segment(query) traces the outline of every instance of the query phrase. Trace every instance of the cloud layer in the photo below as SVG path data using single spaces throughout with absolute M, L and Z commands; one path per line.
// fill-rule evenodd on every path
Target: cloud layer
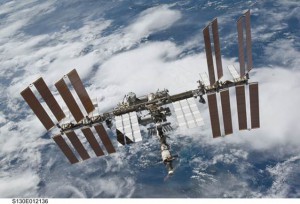
M 299 167 L 298 162 L 300 139 L 298 135 L 300 128 L 297 122 L 300 114 L 298 106 L 300 99 L 296 93 L 300 92 L 299 51 L 293 33 L 288 33 L 289 38 L 273 39 L 275 30 L 289 29 L 284 23 L 288 19 L 299 18 L 296 8 L 287 16 L 288 9 L 298 3 L 290 0 L 274 19 L 270 18 L 269 26 L 253 27 L 254 47 L 262 42 L 268 45 L 262 49 L 263 58 L 268 60 L 264 65 L 256 68 L 251 74 L 251 80 L 260 82 L 261 128 L 253 131 L 236 131 L 232 136 L 212 140 L 207 107 L 199 105 L 206 123 L 205 128 L 181 132 L 177 130 L 171 136 L 172 147 L 182 155 L 178 171 L 186 180 L 176 177 L 170 182 L 174 188 L 169 190 L 168 195 L 159 193 L 168 183 L 153 187 L 152 180 L 161 182 L 160 176 L 164 170 L 162 165 L 155 165 L 158 153 L 154 138 L 126 149 L 121 147 L 115 155 L 99 159 L 92 159 L 84 165 L 70 166 L 54 144 L 38 120 L 28 108 L 18 93 L 41 75 L 53 91 L 53 84 L 71 69 L 76 68 L 84 82 L 90 95 L 98 98 L 100 111 L 104 111 L 114 106 L 129 90 L 141 95 L 168 87 L 171 94 L 196 88 L 199 74 L 206 71 L 206 61 L 204 52 L 191 51 L 200 40 L 193 36 L 186 42 L 180 45 L 171 40 L 157 41 L 151 40 L 151 35 L 163 32 L 175 26 L 184 15 L 177 5 L 160 5 L 142 9 L 127 24 L 112 28 L 116 20 L 97 16 L 95 9 L 85 16 L 74 26 L 73 21 L 60 13 L 68 3 L 53 2 L 41 3 L 33 0 L 20 3 L 12 2 L 5 3 L 0 6 L 0 23 L 1 80 L 0 143 L 0 197 L 138 197 L 181 196 L 226 197 L 283 197 L 287 196 L 300 197 L 297 193 L 290 193 L 291 186 L 281 180 L 294 176 Z M 272 185 L 256 190 L 251 185 L 251 173 L 256 171 L 273 179 Z M 253 154 L 263 155 L 266 151 L 265 159 L 275 158 L 286 159 L 286 161 L 270 166 L 257 169 L 258 161 L 251 160 Z M 253 13 L 255 26 L 257 16 L 267 13 L 263 4 L 258 4 Z M 235 94 L 232 89 L 231 99 L 235 130 L 237 130 Z M 237 59 L 223 56 L 224 69 L 229 64 L 237 64 Z M 45 20 L 53 30 L 37 30 L 42 27 Z M 228 36 L 223 42 L 229 42 L 234 36 Z M 54 92 L 56 98 L 63 105 L 62 99 Z M 274 16 L 277 10 L 270 10 L 269 15 Z M 255 174 L 257 180 L 252 182 L 259 184 L 259 174 Z M 237 15 L 228 13 L 220 18 Z M 143 194 L 143 189 L 149 190 L 149 195 Z M 140 178 L 149 176 L 153 176 L 146 181 Z M 48 17 L 57 24 L 46 21 Z M 274 21 L 281 21 L 280 28 Z M 259 65 L 261 59 L 255 54 Z M 177 192 L 191 192 L 182 195 Z M 82 4 L 79 9 L 86 10 Z M 32 33 L 27 30 L 33 27 Z M 211 189 L 221 189 L 215 192 Z M 107 31 L 114 28 L 112 33 Z M 206 188 L 200 187 L 205 183 Z M 266 33 L 269 28 L 272 32 Z

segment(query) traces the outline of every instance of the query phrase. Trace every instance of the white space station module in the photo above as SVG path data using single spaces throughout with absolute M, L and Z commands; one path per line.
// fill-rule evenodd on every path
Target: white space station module
M 172 95 L 166 89 L 140 97 L 131 92 L 126 95 L 123 100 L 110 111 L 100 114 L 95 111 L 97 105 L 92 102 L 75 68 L 54 84 L 69 111 L 64 111 L 58 103 L 43 79 L 39 78 L 20 93 L 47 130 L 57 127 L 59 131 L 52 138 L 72 165 L 95 156 L 101 156 L 116 153 L 116 148 L 111 140 L 115 138 L 120 146 L 141 142 L 143 137 L 140 130 L 140 124 L 149 126 L 148 133 L 158 138 L 160 146 L 162 161 L 166 166 L 169 174 L 173 174 L 172 160 L 176 157 L 171 154 L 166 134 L 174 129 L 174 125 L 167 121 L 167 117 L 175 114 L 179 128 L 195 128 L 203 125 L 203 119 L 196 103 L 208 105 L 213 139 L 233 133 L 230 96 L 229 91 L 231 87 L 235 87 L 239 130 L 260 128 L 258 82 L 249 82 L 249 73 L 253 67 L 252 60 L 250 17 L 250 9 L 237 20 L 238 41 L 239 73 L 233 65 L 227 66 L 233 78 L 221 82 L 223 74 L 217 19 L 215 19 L 206 26 L 203 31 L 208 71 L 208 75 L 202 73 L 196 89 Z M 247 122 L 246 89 L 249 94 L 250 116 Z M 47 111 L 41 104 L 39 99 L 43 100 L 49 109 Z M 114 130 L 115 136 L 106 134 L 108 129 Z M 84 139 L 91 148 L 89 152 L 83 144 Z M 69 87 L 74 89 L 78 97 L 74 97 Z M 218 109 L 217 94 L 221 104 Z M 169 108 L 172 103 L 174 111 Z M 79 138 L 80 130 L 83 134 Z M 71 119 L 66 115 L 71 114 Z M 147 114 L 139 114 L 142 112 Z

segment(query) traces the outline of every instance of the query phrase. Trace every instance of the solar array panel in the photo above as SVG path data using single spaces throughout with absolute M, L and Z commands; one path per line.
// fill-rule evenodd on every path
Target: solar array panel
M 238 39 L 238 48 L 239 56 L 240 72 L 240 77 L 243 77 L 245 74 L 245 64 L 244 47 L 243 30 L 243 18 L 240 18 L 237 22 Z
M 250 10 L 248 10 L 243 16 L 239 18 L 237 22 L 238 40 L 239 59 L 240 67 L 240 75 L 242 78 L 245 74 L 245 47 L 246 49 L 246 55 L 247 69 L 248 73 L 252 68 L 253 67 L 252 54 L 252 46 L 251 39 Z M 244 31 L 246 39 L 245 44 L 244 43 Z
M 69 140 L 74 148 L 78 153 L 82 160 L 86 160 L 90 158 L 89 154 L 78 137 L 74 131 L 65 132 L 66 135 Z M 76 163 L 79 161 L 73 152 L 72 149 L 61 135 L 57 135 L 53 137 L 54 140 L 57 144 L 64 154 L 72 164 Z M 81 130 L 94 152 L 95 152 L 96 156 L 103 156 L 104 154 L 103 150 L 101 149 L 100 145 L 94 135 L 90 128 L 83 128 Z M 100 138 L 106 149 L 109 154 L 116 152 L 116 151 L 113 146 L 102 124 L 97 124 L 95 127 L 96 131 L 99 135 Z
M 66 132 L 66 135 L 76 150 L 79 154 L 82 159 L 85 160 L 90 158 L 89 154 L 88 153 L 79 139 L 74 131 L 69 131 L 71 132 Z
M 223 75 L 222 62 L 221 58 L 221 54 L 219 38 L 218 25 L 217 18 L 215 18 L 212 22 L 212 31 L 213 35 L 214 47 L 216 63 L 218 78 L 219 80 Z
M 55 85 L 58 91 L 65 102 L 67 106 L 74 118 L 77 122 L 81 121 L 84 117 L 84 116 L 81 111 L 76 101 L 73 96 L 64 80 L 65 79 L 60 79 L 59 81 L 55 83 Z
M 230 100 L 229 89 L 227 89 L 220 92 L 221 99 L 222 111 L 223 119 L 224 129 L 225 135 L 231 134 L 233 133 L 232 122 L 231 113 Z
M 60 121 L 64 118 L 66 117 L 64 113 L 59 105 L 50 91 L 44 80 L 41 77 L 33 83 L 36 88 L 52 112 L 58 121 Z
M 92 101 L 89 96 L 76 70 L 77 69 L 73 69 L 72 71 L 67 74 L 70 81 L 76 92 L 84 107 L 87 112 L 88 113 L 92 112 L 95 108 L 92 102 Z
M 211 41 L 210 39 L 209 26 L 207 26 L 207 27 L 203 29 L 203 33 L 205 46 L 206 56 L 208 69 L 210 85 L 212 86 L 215 82 L 216 81 L 215 78 L 214 67 L 212 55 Z
M 252 51 L 251 34 L 251 27 L 250 23 L 251 25 L 250 18 L 250 10 L 248 10 L 245 14 L 245 22 L 246 38 L 246 44 L 247 60 L 247 70 L 249 71 L 251 70 L 253 66 L 252 57 Z
M 215 138 L 221 136 L 220 123 L 219 119 L 218 110 L 216 94 L 210 94 L 208 95 L 207 95 L 209 111 L 210 115 L 210 119 L 211 123 L 213 137 Z
M 73 152 L 66 142 L 63 137 L 60 134 L 55 136 L 54 135 L 53 139 L 58 146 L 70 162 L 72 164 L 79 162 L 79 160 L 78 160 Z
M 104 154 L 104 153 L 101 148 L 93 133 L 90 128 L 85 128 L 81 129 L 81 130 L 89 143 L 94 151 L 97 157 L 98 156 L 103 156 Z
M 246 104 L 245 93 L 245 89 L 244 85 L 240 85 L 242 86 L 236 86 L 236 92 L 237 110 L 238 116 L 239 130 L 243 130 L 247 129 L 247 121 Z
M 106 149 L 109 154 L 116 152 L 115 148 L 114 147 L 111 142 L 110 138 L 109 138 L 107 133 L 102 124 L 98 124 L 94 126 L 94 127 L 100 138 Z
M 258 87 L 258 83 L 250 83 L 249 86 L 250 103 L 250 107 L 251 123 L 251 128 L 258 128 L 260 127 L 259 112 L 259 96 Z
M 175 112 L 179 127 L 182 128 L 193 128 L 195 127 L 204 125 L 203 119 L 197 106 L 195 102 L 194 98 L 188 98 L 190 99 L 186 99 L 179 101 L 173 103 L 174 108 Z
M 29 87 L 28 87 L 22 91 L 21 94 L 24 99 L 44 126 L 47 130 L 50 130 L 54 125 L 53 121 L 51 119 L 36 97 L 35 96 Z

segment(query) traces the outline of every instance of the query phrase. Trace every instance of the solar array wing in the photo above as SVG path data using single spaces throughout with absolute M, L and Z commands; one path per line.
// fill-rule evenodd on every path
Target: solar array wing
M 101 148 L 93 133 L 90 128 L 85 128 L 81 129 L 81 130 L 89 143 L 97 156 L 101 156 L 105 154 L 104 153 Z
M 209 26 L 208 26 L 203 29 L 203 33 L 205 46 L 206 55 L 208 70 L 210 85 L 212 86 L 215 82 L 214 66 L 213 62 L 212 53 L 211 43 L 210 39 Z
M 65 133 L 68 138 L 76 150 L 79 154 L 82 159 L 85 160 L 90 158 L 89 154 L 88 153 L 79 139 L 74 131 L 70 131 L 72 132 L 67 132 Z
M 109 154 L 116 152 L 115 148 L 114 147 L 111 142 L 110 138 L 109 138 L 107 133 L 102 124 L 98 124 L 94 126 L 94 127 L 100 138 L 106 149 Z
M 222 111 L 223 119 L 225 134 L 226 135 L 231 134 L 233 133 L 232 122 L 231 111 L 230 104 L 230 100 L 229 89 L 228 89 L 220 92 L 221 100 Z
M 179 127 L 182 128 L 193 128 L 195 127 L 204 125 L 203 119 L 197 106 L 195 102 L 194 98 L 188 98 L 190 99 L 186 99 L 179 101 L 173 103 L 174 108 L 175 112 Z
M 218 25 L 217 18 L 215 18 L 212 22 L 212 31 L 213 35 L 214 47 L 216 63 L 218 78 L 219 80 L 223 75 L 222 63 L 221 56 L 220 45 L 219 38 Z
M 252 50 L 251 35 L 250 14 L 250 10 L 248 10 L 245 14 L 245 21 L 246 37 L 246 44 L 247 60 L 247 70 L 249 71 L 251 70 L 253 66 L 252 57 Z
M 246 55 L 247 69 L 248 73 L 253 67 L 252 52 L 251 33 L 250 10 L 246 11 L 243 16 L 239 18 L 237 22 L 238 40 L 239 59 L 240 67 L 240 75 L 242 78 L 245 74 L 245 56 L 244 51 L 245 53 L 244 40 L 244 31 L 243 31 L 245 28 L 246 46 Z
M 70 162 L 72 164 L 79 162 L 79 161 L 71 149 L 66 142 L 63 137 L 60 134 L 55 136 L 54 135 L 53 139 L 58 146 Z
M 24 99 L 44 126 L 47 130 L 50 130 L 54 125 L 53 121 L 51 119 L 36 97 L 35 96 L 29 87 L 28 87 L 22 91 L 21 94 Z
M 68 87 L 63 79 L 60 79 L 59 81 L 55 83 L 55 85 L 58 91 L 62 97 L 70 111 L 77 122 L 78 122 L 84 118 L 84 116 L 81 111 L 73 96 L 68 88 Z
M 228 65 L 228 67 L 227 67 L 231 74 L 234 79 L 239 79 L 240 77 L 240 76 L 233 65 Z
M 251 128 L 258 128 L 260 127 L 259 110 L 259 98 L 258 83 L 250 83 L 249 86 L 250 104 L 251 123 Z
M 240 18 L 237 22 L 238 39 L 238 48 L 239 56 L 240 72 L 240 77 L 243 77 L 245 74 L 245 65 L 244 48 L 244 44 L 243 40 L 244 42 L 243 31 L 243 18 Z
M 76 70 L 77 69 L 74 69 L 67 74 L 69 79 L 77 94 L 87 112 L 88 113 L 92 112 L 95 108 L 92 102 L 92 101 L 89 96 Z
M 52 94 L 42 77 L 41 77 L 33 83 L 36 88 L 54 115 L 56 117 L 57 121 L 61 121 L 62 119 L 66 117 L 64 113 L 59 105 Z
M 212 129 L 213 136 L 214 138 L 217 137 L 221 136 L 220 125 L 218 113 L 218 109 L 217 102 L 216 94 L 215 93 L 213 94 L 208 94 L 207 96 L 209 109 L 211 125 Z
M 236 93 L 237 109 L 239 125 L 239 130 L 243 130 L 247 129 L 247 122 L 246 107 L 245 90 L 245 89 L 244 85 L 239 85 L 241 86 L 236 86 Z

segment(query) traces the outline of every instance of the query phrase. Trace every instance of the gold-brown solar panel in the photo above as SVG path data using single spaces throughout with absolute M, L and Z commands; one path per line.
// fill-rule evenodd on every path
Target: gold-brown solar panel
M 65 102 L 70 111 L 77 122 L 78 122 L 84 118 L 84 116 L 81 111 L 73 96 L 70 91 L 68 87 L 63 79 L 62 79 L 55 83 L 56 88 Z
M 207 26 L 207 27 L 203 29 L 203 33 L 205 46 L 206 55 L 208 70 L 209 75 L 210 85 L 213 85 L 215 82 L 214 66 L 213 64 L 212 51 L 210 37 L 209 30 L 209 26 Z
M 210 94 L 212 95 L 207 95 L 209 109 L 211 125 L 212 129 L 213 136 L 214 138 L 217 137 L 221 136 L 220 125 L 218 113 L 218 109 L 217 104 L 216 94 Z
M 88 153 L 79 139 L 74 131 L 70 131 L 72 132 L 67 132 L 65 133 L 68 138 L 76 150 L 79 154 L 82 159 L 85 160 L 90 158 L 89 154 Z
M 73 152 L 64 139 L 61 135 L 57 135 L 53 137 L 53 139 L 58 146 L 70 162 L 72 164 L 79 162 L 79 161 L 76 157 Z
M 107 133 L 102 124 L 98 124 L 94 126 L 94 127 L 100 138 L 106 149 L 109 154 L 116 152 L 115 149 L 112 144 L 110 139 L 107 134 Z
M 44 78 L 40 78 L 33 83 L 36 88 L 54 115 L 56 117 L 57 121 L 61 121 L 64 117 L 65 119 L 65 115 L 61 108 L 55 99 L 48 87 L 43 79 Z
M 90 128 L 85 128 L 81 129 L 81 130 L 89 143 L 97 156 L 101 156 L 105 154 L 104 153 L 101 148 L 93 133 Z
M 217 19 L 214 19 L 212 23 L 212 29 L 214 45 L 215 56 L 217 69 L 218 79 L 220 79 L 223 75 L 222 63 L 221 56 L 220 44 L 219 39 L 218 24 Z
M 253 66 L 252 57 L 252 51 L 251 34 L 251 27 L 250 23 L 251 25 L 250 18 L 250 10 L 248 10 L 245 14 L 245 22 L 246 38 L 246 44 L 247 60 L 247 70 L 249 71 L 251 70 Z
M 236 91 L 237 109 L 239 125 L 239 130 L 243 130 L 247 129 L 247 122 L 246 107 L 245 90 L 245 89 L 244 85 L 240 86 L 236 86 Z
M 220 92 L 221 100 L 222 109 L 223 119 L 225 134 L 225 135 L 232 134 L 233 132 L 232 123 L 231 110 L 230 103 L 230 99 L 229 90 L 225 90 Z
M 95 109 L 93 104 L 82 82 L 76 70 L 77 69 L 73 69 L 72 71 L 67 74 L 70 81 L 83 105 L 87 112 L 88 113 L 92 112 Z
M 245 74 L 245 65 L 244 48 L 244 44 L 243 40 L 244 42 L 243 31 L 243 18 L 240 18 L 237 22 L 238 39 L 238 47 L 239 57 L 240 71 L 240 75 L 242 78 Z
M 47 130 L 51 129 L 54 125 L 53 121 L 51 119 L 38 100 L 33 93 L 29 87 L 28 87 L 22 91 L 21 94 L 24 99 L 35 114 L 36 115 Z
M 259 98 L 258 83 L 252 83 L 250 84 L 249 85 L 249 89 L 250 101 L 250 105 L 251 123 L 251 128 L 259 128 L 260 126 L 259 109 Z

